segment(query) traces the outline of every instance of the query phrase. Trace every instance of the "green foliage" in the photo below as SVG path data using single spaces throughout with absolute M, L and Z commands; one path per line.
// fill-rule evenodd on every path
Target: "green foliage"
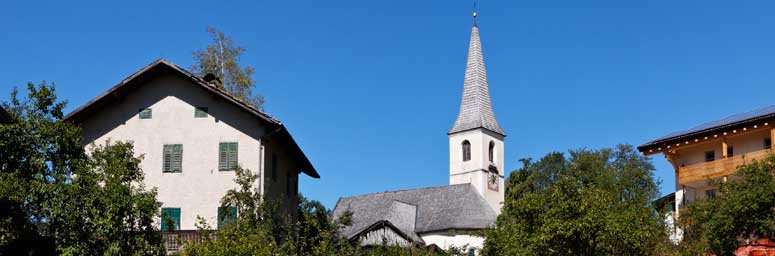
M 773 176 L 775 169 L 775 156 L 771 156 L 764 160 L 757 161 L 738 167 L 736 178 L 731 178 L 725 183 L 709 181 L 719 187 L 715 197 L 692 202 L 682 210 L 679 224 L 684 230 L 684 238 L 680 246 L 686 255 L 695 254 L 713 253 L 717 255 L 731 255 L 738 248 L 741 242 L 747 239 L 756 239 L 762 237 L 770 238 L 775 237 L 775 213 L 773 209 L 775 205 L 775 180 Z
M 629 145 L 620 145 L 616 149 L 586 150 L 571 151 L 569 159 L 560 153 L 550 153 L 539 161 L 523 160 L 524 166 L 511 174 L 507 182 L 505 203 L 495 228 L 488 230 L 483 255 L 644 255 L 655 254 L 654 249 L 666 236 L 666 230 L 659 215 L 651 204 L 658 195 L 658 188 L 654 181 L 652 164 Z
M 449 253 L 426 248 L 404 248 L 387 245 L 363 248 L 345 239 L 337 233 L 340 228 L 351 223 L 350 215 L 346 214 L 340 219 L 333 220 L 330 212 L 319 201 L 309 201 L 301 195 L 294 215 L 279 207 L 280 202 L 262 199 L 261 195 L 254 185 L 258 177 L 248 170 L 238 167 L 236 171 L 237 176 L 235 180 L 238 185 L 237 189 L 229 190 L 222 200 L 222 206 L 236 206 L 238 210 L 237 222 L 219 230 L 213 230 L 204 219 L 199 219 L 198 227 L 203 236 L 202 242 L 190 242 L 185 245 L 183 255 L 322 255 L 467 255 L 465 248 L 452 249 Z
M 160 205 L 155 199 L 155 192 L 145 190 L 141 183 L 143 177 L 139 165 L 140 160 L 135 158 L 131 144 L 123 143 L 96 147 L 92 155 L 86 156 L 81 143 L 80 128 L 61 120 L 65 103 L 57 100 L 54 86 L 43 83 L 37 86 L 31 83 L 27 87 L 27 98 L 23 101 L 19 99 L 17 89 L 13 92 L 10 103 L 4 103 L 14 122 L 6 125 L 0 125 L 0 216 L 0 254 L 23 254 L 106 255 L 127 254 L 146 255 L 163 253 L 161 237 L 153 228 L 152 224 Z
M 211 36 L 213 43 L 203 50 L 198 50 L 193 53 L 193 57 L 196 62 L 192 69 L 196 73 L 201 77 L 209 73 L 216 75 L 223 81 L 219 86 L 236 97 L 259 109 L 263 108 L 264 98 L 260 95 L 252 93 L 256 83 L 252 77 L 254 70 L 250 65 L 243 68 L 239 66 L 239 58 L 245 52 L 245 48 L 238 46 L 234 46 L 232 39 L 213 27 L 209 27 L 207 31 Z

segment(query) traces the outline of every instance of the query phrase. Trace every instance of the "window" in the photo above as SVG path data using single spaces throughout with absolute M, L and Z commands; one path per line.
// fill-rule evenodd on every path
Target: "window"
M 492 141 L 490 141 L 489 146 L 489 160 L 492 164 L 494 161 L 494 153 L 495 143 Z
M 236 223 L 238 211 L 237 213 L 237 207 L 231 206 L 228 207 L 218 207 L 218 211 L 217 215 L 218 221 L 217 223 L 218 229 L 222 229 L 228 225 Z
M 713 151 L 706 151 L 705 154 L 705 161 L 707 162 L 716 160 L 715 159 L 715 152 Z
M 151 119 L 152 117 L 152 110 L 149 108 L 141 108 L 143 109 L 139 109 L 139 118 L 142 119 Z
M 238 142 L 223 142 L 219 144 L 219 171 L 231 171 L 237 169 L 238 157 Z
M 471 158 L 471 146 L 469 141 L 467 140 L 465 140 L 464 142 L 463 140 L 462 147 L 463 161 L 469 161 Z
M 716 197 L 716 191 L 718 190 L 714 189 L 707 189 L 709 190 L 705 190 L 706 199 L 707 198 L 712 198 Z
M 180 218 L 181 208 L 162 208 L 161 227 L 161 231 L 177 230 L 181 229 L 180 228 Z
M 171 173 L 176 172 L 182 172 L 182 144 L 165 144 L 163 148 L 163 172 L 167 172 Z
M 271 178 L 273 181 L 276 180 L 277 176 L 277 164 L 278 166 L 277 158 L 276 154 L 272 154 L 271 165 Z
M 772 144 L 771 142 L 771 138 L 764 138 L 763 143 L 764 149 L 770 149 Z
M 727 146 L 727 157 L 730 157 L 734 156 L 734 147 L 732 146 Z
M 208 107 L 196 107 L 195 110 L 194 114 L 195 118 L 204 118 L 208 117 L 208 112 L 209 114 Z

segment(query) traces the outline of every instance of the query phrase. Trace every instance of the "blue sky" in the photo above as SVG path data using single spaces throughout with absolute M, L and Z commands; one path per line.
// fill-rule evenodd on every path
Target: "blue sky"
M 448 145 L 446 133 L 458 112 L 471 21 L 471 1 L 448 0 L 334 1 L 302 1 L 254 1 L 219 3 L 212 1 L 139 1 L 123 2 L 5 1 L 0 21 L 0 99 L 7 99 L 12 87 L 45 80 L 56 84 L 61 97 L 69 101 L 68 112 L 94 97 L 153 60 L 163 57 L 184 67 L 192 66 L 191 52 L 208 44 L 207 25 L 219 28 L 248 50 L 241 62 L 255 67 L 259 92 L 267 98 L 266 111 L 284 122 L 322 175 L 322 179 L 301 178 L 300 191 L 332 208 L 340 196 L 448 184 Z M 480 5 L 480 26 L 496 115 L 506 133 L 506 170 L 517 169 L 519 158 L 538 158 L 550 152 L 578 148 L 596 148 L 623 143 L 638 145 L 659 136 L 731 114 L 775 104 L 772 94 L 775 56 L 774 3 L 770 1 L 526 1 L 483 1 Z M 653 158 L 664 194 L 674 187 L 673 171 L 661 155 Z

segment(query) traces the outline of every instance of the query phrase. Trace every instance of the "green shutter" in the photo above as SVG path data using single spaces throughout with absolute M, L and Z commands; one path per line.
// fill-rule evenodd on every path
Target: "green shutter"
M 203 118 L 208 117 L 208 112 L 209 112 L 207 107 L 196 107 L 195 110 L 195 118 Z
M 237 215 L 237 208 L 235 207 L 218 207 L 217 220 L 217 225 L 218 229 L 221 229 L 225 227 L 230 224 L 236 223 Z
M 152 117 L 152 110 L 149 108 L 144 108 L 139 110 L 139 118 L 142 119 L 151 119 Z
M 230 170 L 234 170 L 237 168 L 238 158 L 238 145 L 235 141 L 235 143 L 229 143 L 229 163 L 228 169 Z
M 220 143 L 219 146 L 219 165 L 218 169 L 222 171 L 228 170 L 227 159 L 228 152 L 227 151 L 228 147 L 227 143 Z
M 182 153 L 183 155 L 182 148 L 182 144 L 175 144 L 173 148 L 173 156 L 172 171 L 175 172 L 182 172 Z
M 171 145 L 164 145 L 163 148 L 163 172 L 171 172 L 172 170 L 172 152 L 173 146 Z
M 180 230 L 180 218 L 181 208 L 162 208 L 161 229 L 162 231 L 175 230 Z

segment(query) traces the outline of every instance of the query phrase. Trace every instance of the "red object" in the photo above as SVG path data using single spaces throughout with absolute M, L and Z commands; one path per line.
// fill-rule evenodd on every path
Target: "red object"
M 735 255 L 740 256 L 775 256 L 775 242 L 774 242 L 767 238 L 760 238 L 762 239 L 752 240 L 747 242 L 747 244 L 742 245 L 735 251 Z

